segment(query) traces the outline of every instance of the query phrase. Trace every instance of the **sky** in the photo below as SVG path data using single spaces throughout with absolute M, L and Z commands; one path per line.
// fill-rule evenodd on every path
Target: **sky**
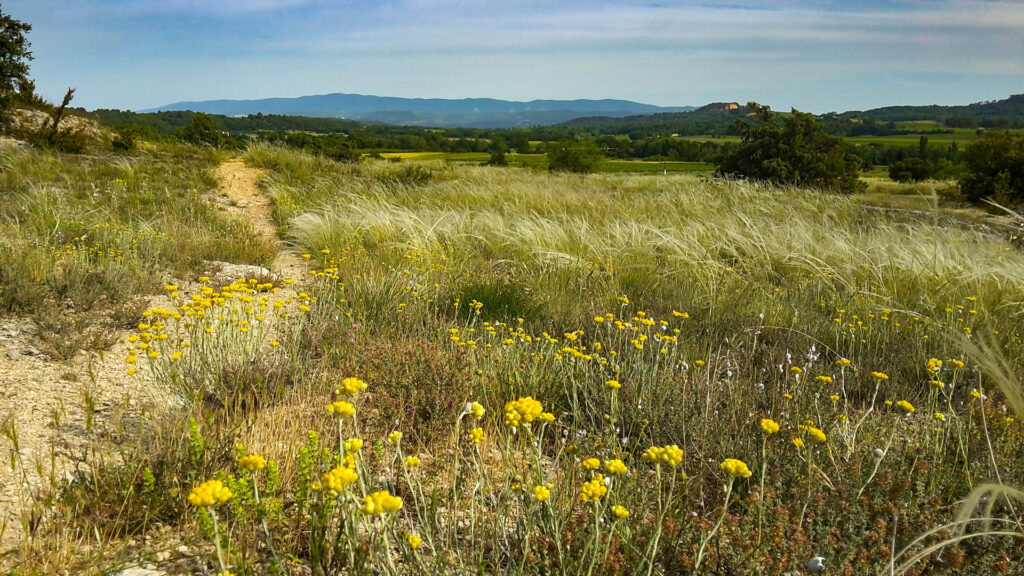
M 59 100 L 68 86 L 76 87 L 75 106 L 140 110 L 185 100 L 252 99 L 342 92 L 405 97 L 531 99 L 615 98 L 668 106 L 700 105 L 715 101 L 761 102 L 779 110 L 794 108 L 819 113 L 908 104 L 964 104 L 1024 93 L 1024 2 L 867 1 L 760 1 L 500 0 L 0 0 L 0 11 L 33 25 L 31 74 L 45 99 Z

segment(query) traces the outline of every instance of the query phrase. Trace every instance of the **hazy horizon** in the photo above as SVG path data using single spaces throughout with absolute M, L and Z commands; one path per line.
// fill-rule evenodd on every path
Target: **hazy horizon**
M 334 3 L 317 0 L 240 0 L 211 3 L 200 0 L 84 0 L 70 4 L 53 0 L 10 0 L 2 3 L 3 11 L 32 25 L 32 74 L 43 97 L 57 101 L 69 85 L 77 88 L 75 105 L 91 108 L 149 109 L 177 102 L 225 99 L 249 100 L 340 93 L 412 98 L 490 98 L 520 101 L 544 99 L 619 99 L 663 106 L 698 106 L 714 101 L 758 101 L 779 109 L 795 108 L 820 113 L 893 105 L 966 104 L 1024 93 L 1024 7 L 1014 2 L 768 2 L 740 0 L 725 4 L 694 2 L 573 1 L 560 3 L 421 0 Z

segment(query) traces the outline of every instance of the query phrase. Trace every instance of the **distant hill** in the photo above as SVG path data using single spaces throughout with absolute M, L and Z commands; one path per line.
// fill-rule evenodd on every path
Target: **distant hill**
M 622 117 L 631 115 L 691 111 L 693 107 L 662 107 L 623 100 L 537 100 L 521 102 L 482 98 L 452 99 L 413 99 L 336 93 L 292 98 L 274 98 L 255 100 L 219 100 L 175 103 L 143 112 L 174 111 L 186 110 L 231 116 L 258 114 L 271 114 L 343 119 L 411 126 L 500 128 L 559 124 L 582 116 Z
M 951 106 L 932 105 L 924 106 L 891 106 L 862 111 L 848 111 L 838 116 L 856 118 L 869 118 L 877 122 L 920 121 L 928 120 L 943 123 L 952 118 L 968 118 L 978 120 L 982 125 L 987 119 L 1024 120 L 1024 94 L 1016 94 L 1006 99 L 974 103 L 969 105 Z
M 888 126 L 889 122 L 918 121 L 930 121 L 938 124 L 933 130 L 948 130 L 952 128 L 1024 128 L 1024 94 L 1011 96 L 1007 99 L 955 106 L 892 106 L 868 110 L 826 114 L 819 116 L 831 133 L 846 136 L 869 135 L 883 135 L 906 132 L 900 128 Z M 706 135 L 719 136 L 730 134 L 736 119 L 744 116 L 751 111 L 745 106 L 732 102 L 715 102 L 687 112 L 645 114 L 613 117 L 609 115 L 598 115 L 576 118 L 564 123 L 566 127 L 581 129 L 605 135 L 629 135 L 633 138 Z

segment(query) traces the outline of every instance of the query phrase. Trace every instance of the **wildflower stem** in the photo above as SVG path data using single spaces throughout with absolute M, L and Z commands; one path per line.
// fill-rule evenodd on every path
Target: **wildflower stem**
M 717 532 L 721 525 L 728 510 L 728 506 L 735 478 L 730 476 L 726 489 L 725 500 L 724 499 L 722 514 L 710 532 L 706 535 L 701 544 L 698 553 L 694 566 L 694 572 L 697 573 L 704 559 L 704 552 L 707 545 Z

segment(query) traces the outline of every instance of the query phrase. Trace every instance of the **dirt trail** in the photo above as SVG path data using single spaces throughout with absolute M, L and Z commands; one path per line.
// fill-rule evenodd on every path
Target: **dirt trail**
M 49 485 L 51 475 L 59 482 L 72 479 L 77 474 L 88 474 L 97 454 L 108 459 L 115 452 L 111 441 L 133 429 L 132 422 L 180 406 L 180 402 L 167 387 L 151 381 L 144 369 L 130 377 L 125 375 L 128 329 L 110 336 L 116 344 L 102 352 L 83 350 L 67 361 L 49 357 L 38 340 L 37 330 L 30 318 L 23 316 L 0 317 L 0 533 L 0 553 L 16 545 L 22 536 L 21 517 L 34 498 Z M 216 171 L 221 199 L 230 215 L 244 220 L 277 251 L 270 270 L 280 278 L 296 278 L 297 284 L 281 287 L 280 297 L 292 297 L 305 278 L 303 260 L 287 249 L 278 236 L 272 217 L 272 203 L 257 186 L 263 172 L 236 158 L 221 163 Z M 165 295 L 147 297 L 147 308 L 175 306 Z M 177 279 L 183 293 L 197 287 L 191 279 Z M 238 265 L 239 270 L 260 268 Z
M 247 164 L 241 158 L 233 158 L 219 164 L 216 173 L 221 193 L 228 199 L 228 209 L 232 214 L 249 222 L 257 234 L 276 250 L 276 256 L 270 267 L 274 273 L 286 278 L 303 279 L 305 266 L 301 258 L 288 249 L 278 235 L 272 214 L 272 201 L 259 188 L 258 181 L 264 172 Z

